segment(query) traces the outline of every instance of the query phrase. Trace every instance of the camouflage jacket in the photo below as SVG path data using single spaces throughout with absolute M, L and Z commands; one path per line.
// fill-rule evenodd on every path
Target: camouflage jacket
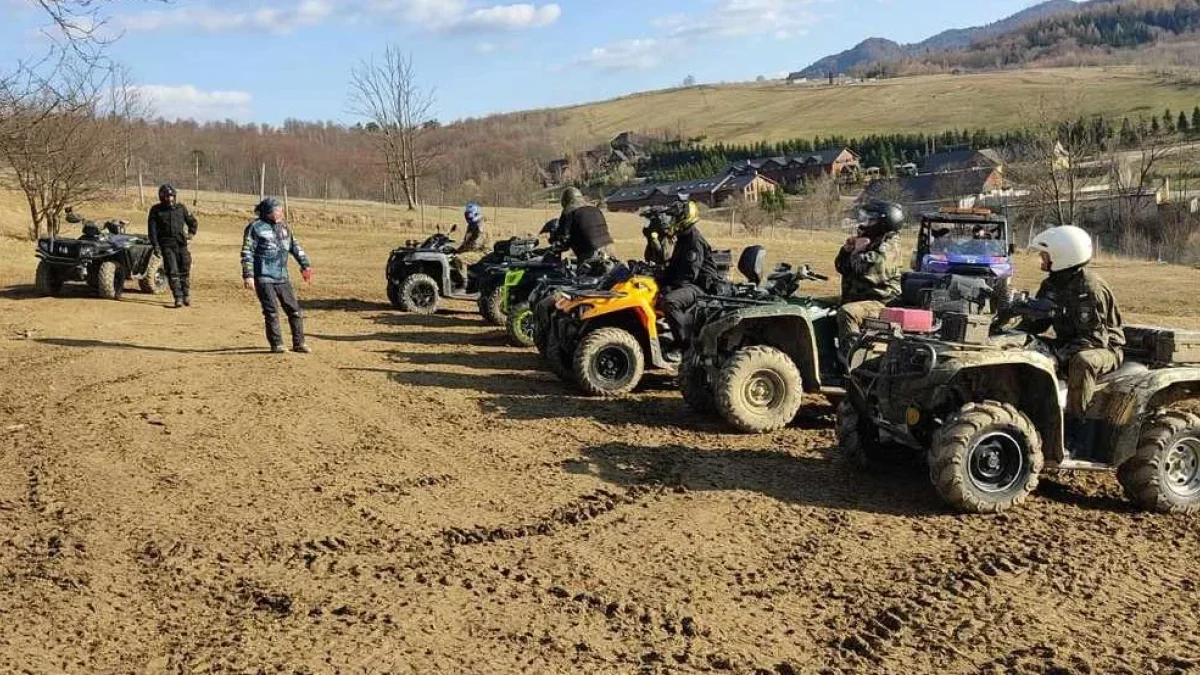
M 868 300 L 888 302 L 901 295 L 902 254 L 900 249 L 899 236 L 895 233 L 889 233 L 871 242 L 864 250 L 857 252 L 840 250 L 835 260 L 835 267 L 842 276 L 842 303 Z
M 294 256 L 300 264 L 302 270 L 309 268 L 310 264 L 308 257 L 285 223 L 272 224 L 261 220 L 255 220 L 249 224 L 245 230 L 241 258 L 243 278 L 261 279 L 272 282 L 285 282 L 289 281 L 288 268 L 288 255 Z
M 1126 342 L 1122 326 L 1123 322 L 1114 295 L 1105 281 L 1085 268 L 1079 267 L 1052 273 L 1044 280 L 1037 294 L 1038 298 L 1052 301 L 1059 309 L 1054 319 L 1032 323 L 1022 327 L 1033 333 L 1041 333 L 1053 327 L 1055 335 L 1055 343 L 1060 358 L 1067 359 L 1080 351 L 1092 349 L 1106 349 L 1120 355 Z

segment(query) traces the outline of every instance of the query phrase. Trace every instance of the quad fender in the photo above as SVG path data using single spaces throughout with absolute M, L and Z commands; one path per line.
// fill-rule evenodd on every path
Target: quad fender
M 1200 367 L 1168 367 L 1162 369 L 1143 371 L 1110 381 L 1100 393 L 1089 412 L 1089 416 L 1101 416 L 1106 419 L 1115 431 L 1113 442 L 1113 466 L 1118 466 L 1132 456 L 1136 450 L 1143 423 L 1148 414 L 1186 399 L 1200 398 Z
M 613 321 L 622 323 L 635 322 L 640 328 L 637 333 L 644 333 L 650 341 L 657 341 L 658 337 L 656 320 L 655 303 L 658 291 L 657 284 L 651 279 L 643 277 L 635 277 L 612 287 L 612 296 L 598 298 L 582 296 L 574 300 L 570 306 L 563 308 L 568 311 L 579 306 L 586 306 L 579 318 L 588 325 L 588 331 L 592 326 L 609 325 L 618 325 Z
M 822 353 L 831 353 L 836 350 L 832 344 L 823 350 L 818 343 L 819 331 L 815 330 L 814 323 L 835 313 L 832 309 L 773 304 L 765 306 L 751 307 L 734 311 L 706 324 L 700 331 L 699 340 L 701 357 L 715 357 L 735 346 L 739 347 L 751 343 L 772 346 L 786 353 L 796 364 L 801 374 L 804 389 L 810 392 L 819 391 L 822 387 L 820 361 Z M 823 339 L 833 340 L 832 333 Z M 749 342 L 746 336 L 753 336 Z
M 419 252 L 409 252 L 402 256 L 398 256 L 393 262 L 394 267 L 390 271 L 393 277 L 400 276 L 400 270 L 406 270 L 405 275 L 417 272 L 427 274 L 439 282 L 439 291 L 445 295 L 452 287 L 450 280 L 450 269 L 449 258 L 444 254 L 431 251 L 421 251 Z
M 1039 356 L 1024 362 L 1016 362 L 1002 351 L 982 351 L 956 354 L 954 360 L 957 366 L 943 386 L 928 387 L 932 399 L 922 401 L 930 410 L 940 414 L 948 414 L 966 403 L 990 400 L 1013 405 L 1031 420 L 1042 436 L 1043 452 L 1049 464 L 1061 463 L 1065 459 L 1063 413 L 1058 392 L 1058 382 L 1053 361 L 1047 357 Z

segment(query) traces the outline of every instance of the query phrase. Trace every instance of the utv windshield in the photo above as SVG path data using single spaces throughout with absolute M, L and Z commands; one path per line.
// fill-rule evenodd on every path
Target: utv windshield
M 998 227 L 975 224 L 954 224 L 946 223 L 933 225 L 930 234 L 930 253 L 936 255 L 958 256 L 1003 257 L 1007 256 L 1007 242 L 1004 241 L 1002 232 Z

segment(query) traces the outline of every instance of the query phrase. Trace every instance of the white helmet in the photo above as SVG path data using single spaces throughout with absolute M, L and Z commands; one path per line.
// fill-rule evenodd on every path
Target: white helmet
M 1090 235 L 1080 227 L 1069 225 L 1051 227 L 1035 237 L 1031 244 L 1031 249 L 1048 254 L 1051 263 L 1049 271 L 1059 271 L 1086 264 L 1093 259 L 1093 244 Z

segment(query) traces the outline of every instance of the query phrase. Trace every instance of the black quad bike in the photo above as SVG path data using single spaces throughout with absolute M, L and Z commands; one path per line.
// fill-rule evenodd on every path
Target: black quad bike
M 126 234 L 124 221 L 110 220 L 101 227 L 92 222 L 85 222 L 80 238 L 49 237 L 38 240 L 35 254 L 39 260 L 35 275 L 35 287 L 41 295 L 54 296 L 60 294 L 65 282 L 86 282 L 100 297 L 120 300 L 127 280 L 137 281 L 140 291 L 156 295 L 168 285 L 160 256 L 155 255 L 149 238 Z
M 480 282 L 492 267 L 513 259 L 527 259 L 537 247 L 537 239 L 508 239 L 496 243 L 493 250 L 476 263 L 466 266 L 461 264 L 451 235 L 458 230 L 455 224 L 448 233 L 436 232 L 423 242 L 412 240 L 391 252 L 385 270 L 388 298 L 393 306 L 403 311 L 425 314 L 436 313 L 440 298 L 479 302 L 481 296 Z
M 1200 333 L 1129 325 L 1125 364 L 1098 380 L 1099 389 L 1081 425 L 1069 430 L 1064 419 L 1066 392 L 1051 346 L 1040 337 L 1010 327 L 1015 316 L 1041 321 L 1059 311 L 1052 304 L 1020 295 L 1002 313 L 992 316 L 937 310 L 932 333 L 906 333 L 893 324 L 870 320 L 855 350 L 866 353 L 850 375 L 847 396 L 839 409 L 838 442 L 853 464 L 881 466 L 905 449 L 926 460 L 932 485 L 945 502 L 958 510 L 977 513 L 998 513 L 1023 503 L 1036 487 L 1041 473 L 1048 470 L 1113 470 L 1126 495 L 1145 510 L 1200 513 L 1200 418 L 1192 412 L 1200 393 Z
M 685 356 L 679 372 L 679 385 L 685 401 L 696 411 L 706 415 L 716 413 L 739 430 L 750 433 L 765 433 L 783 428 L 797 416 L 805 393 L 841 394 L 844 378 L 838 355 L 836 317 L 837 301 L 795 295 L 804 281 L 827 281 L 827 277 L 812 271 L 806 264 L 795 268 L 782 263 L 763 280 L 764 249 L 754 245 L 743 251 L 737 267 L 750 283 L 729 285 L 729 292 L 703 298 L 695 310 L 694 321 L 697 336 Z

